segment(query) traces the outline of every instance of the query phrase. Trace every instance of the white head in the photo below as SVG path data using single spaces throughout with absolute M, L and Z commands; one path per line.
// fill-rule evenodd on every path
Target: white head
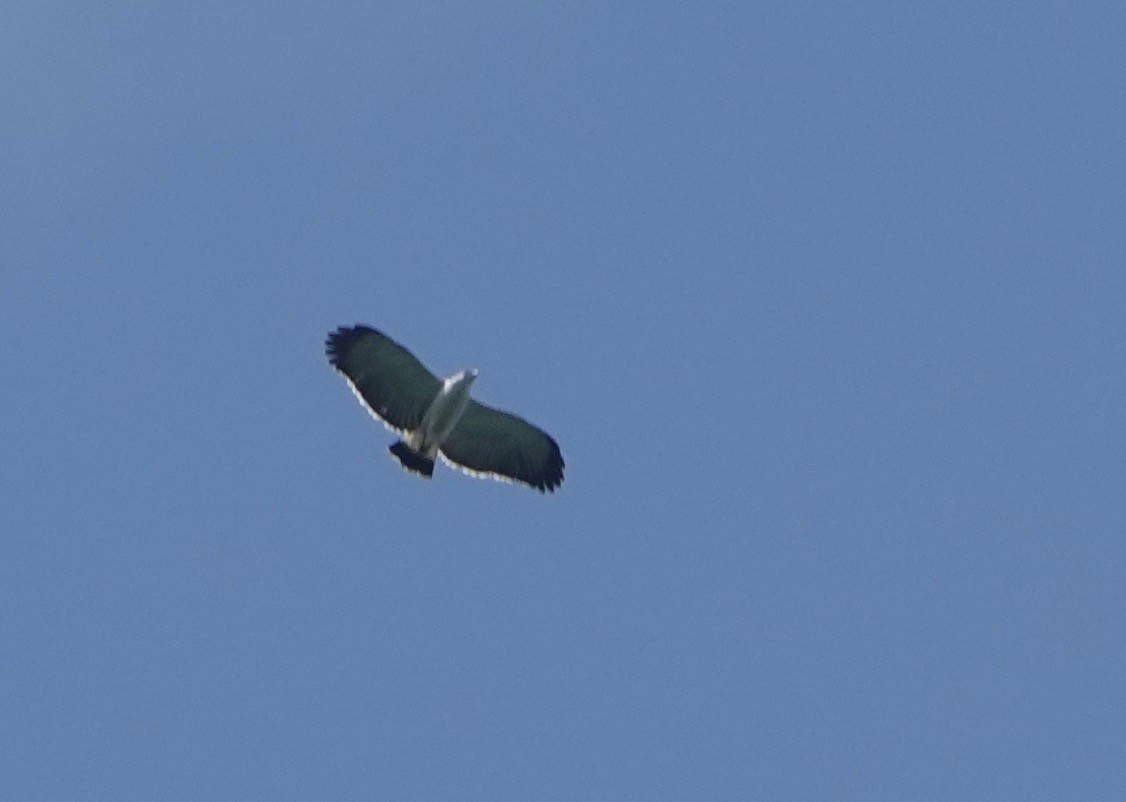
M 461 388 L 467 392 L 479 373 L 476 369 L 462 371 L 457 373 L 444 380 L 443 384 L 448 391 L 454 388 Z

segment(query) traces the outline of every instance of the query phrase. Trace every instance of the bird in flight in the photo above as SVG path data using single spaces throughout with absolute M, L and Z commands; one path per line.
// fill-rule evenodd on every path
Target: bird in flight
M 325 345 L 327 359 L 344 378 L 364 408 L 402 438 L 388 448 L 404 469 L 430 479 L 438 455 L 449 465 L 475 476 L 522 483 L 541 492 L 553 492 L 562 483 L 564 463 L 558 444 L 549 434 L 519 417 L 476 402 L 468 395 L 478 370 L 463 371 L 443 380 L 436 377 L 406 348 L 370 326 L 341 327 L 328 335 Z

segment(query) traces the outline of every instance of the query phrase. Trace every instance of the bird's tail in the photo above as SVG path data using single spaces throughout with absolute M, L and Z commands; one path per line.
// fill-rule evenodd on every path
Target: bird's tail
M 431 478 L 434 468 L 434 461 L 414 451 L 400 439 L 389 447 L 390 452 L 400 463 L 405 470 L 415 473 L 426 478 Z

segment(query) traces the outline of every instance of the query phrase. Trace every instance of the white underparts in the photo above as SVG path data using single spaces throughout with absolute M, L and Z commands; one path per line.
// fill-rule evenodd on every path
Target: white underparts
M 462 371 L 445 380 L 441 389 L 428 408 L 418 429 L 408 434 L 405 440 L 411 449 L 431 459 L 435 458 L 440 447 L 457 425 L 469 402 L 469 390 L 477 375 L 477 371 Z

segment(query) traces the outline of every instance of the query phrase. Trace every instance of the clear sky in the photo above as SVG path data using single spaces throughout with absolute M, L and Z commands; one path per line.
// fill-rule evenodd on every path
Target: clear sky
M 1118 799 L 1126 782 L 1126 426 L 1126 143 L 1126 9 L 1113 2 L 424 3 L 66 3 L 11 0 L 0 11 L 0 261 L 0 797 L 5 799 L 954 800 Z M 364 413 L 322 355 L 326 331 L 360 321 L 387 331 L 442 375 L 478 367 L 475 396 L 541 424 L 561 442 L 568 469 L 554 497 L 439 469 L 431 483 L 403 473 L 386 452 L 393 438 Z

